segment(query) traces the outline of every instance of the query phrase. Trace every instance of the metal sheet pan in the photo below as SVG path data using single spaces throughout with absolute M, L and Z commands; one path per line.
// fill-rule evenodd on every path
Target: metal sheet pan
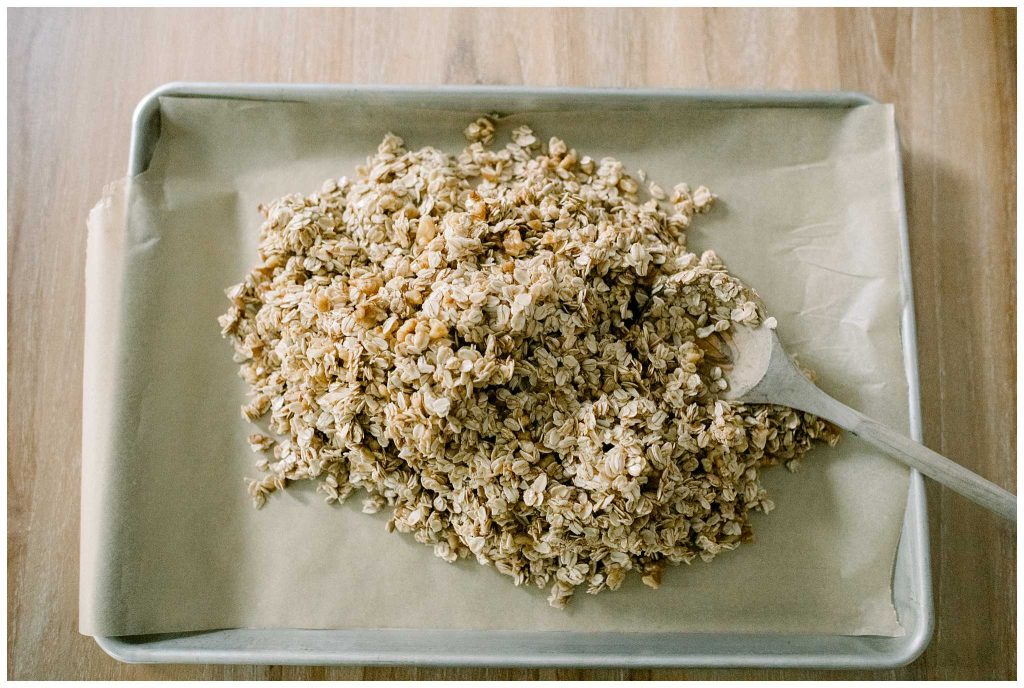
M 121 661 L 145 663 L 201 663 L 516 666 L 520 667 L 587 666 L 651 667 L 662 666 L 725 667 L 730 666 L 848 668 L 884 668 L 906 665 L 923 652 L 934 630 L 923 477 L 912 470 L 905 518 L 893 576 L 893 599 L 906 635 L 893 638 L 872 636 L 636 633 L 631 634 L 474 631 L 231 629 L 191 633 L 95 638 L 104 651 Z M 145 171 L 160 131 L 159 97 L 163 96 L 321 102 L 340 100 L 353 93 L 388 104 L 435 107 L 441 105 L 491 111 L 525 111 L 587 101 L 623 105 L 660 103 L 698 107 L 795 107 L 850 108 L 876 101 L 858 93 L 695 91 L 661 90 L 541 89 L 490 87 L 376 87 L 372 86 L 172 83 L 159 88 L 141 100 L 133 119 L 129 175 Z M 921 427 L 914 315 L 905 204 L 901 193 L 900 241 L 903 302 L 901 326 L 912 438 L 921 441 Z

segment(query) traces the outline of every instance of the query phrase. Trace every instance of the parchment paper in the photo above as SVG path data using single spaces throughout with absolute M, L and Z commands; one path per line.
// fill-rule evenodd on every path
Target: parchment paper
M 837 449 L 815 449 L 795 476 L 780 467 L 764 476 L 777 510 L 754 518 L 757 541 L 712 561 L 668 569 L 661 590 L 651 592 L 634 577 L 616 594 L 577 595 L 567 611 L 551 610 L 539 590 L 514 587 L 509 579 L 470 560 L 449 566 L 406 536 L 384 532 L 385 516 L 360 514 L 358 495 L 341 507 L 326 506 L 309 486 L 293 487 L 254 511 L 242 480 L 257 473 L 245 437 L 252 429 L 238 415 L 245 389 L 215 319 L 228 305 L 222 289 L 240 280 L 256 256 L 257 203 L 291 192 L 312 192 L 325 178 L 352 173 L 390 129 L 411 145 L 461 149 L 461 130 L 476 113 L 388 107 L 361 102 L 334 105 L 163 98 L 160 136 L 148 172 L 110 188 L 89 219 L 84 423 L 80 632 L 119 635 L 235 627 L 499 629 L 863 634 L 902 635 L 892 602 L 891 579 L 907 492 L 907 470 L 846 435 Z M 696 225 L 689 242 L 697 249 L 713 247 L 765 299 L 788 349 L 819 373 L 819 384 L 837 398 L 905 432 L 908 426 L 907 388 L 901 359 L 897 147 L 891 106 L 865 106 L 850 110 L 805 108 L 550 112 L 513 116 L 499 130 L 499 140 L 517 122 L 529 122 L 543 139 L 556 134 L 594 158 L 613 154 L 667 188 L 679 181 L 708 184 L 723 202 Z

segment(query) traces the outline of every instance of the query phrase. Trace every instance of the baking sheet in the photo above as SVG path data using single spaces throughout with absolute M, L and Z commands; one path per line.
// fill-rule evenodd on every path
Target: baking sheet
M 256 474 L 238 411 L 245 390 L 214 319 L 226 308 L 222 287 L 241 279 L 255 255 L 256 203 L 293 191 L 311 191 L 326 177 L 350 173 L 390 128 L 413 144 L 460 148 L 461 128 L 477 113 L 382 107 L 365 101 L 332 105 L 162 98 L 161 132 L 149 170 L 129 183 L 124 197 L 113 191 L 90 218 L 87 309 L 86 415 L 84 419 L 81 632 L 116 635 L 231 627 L 495 629 L 803 633 L 900 635 L 891 597 L 891 572 L 905 504 L 907 471 L 848 436 L 836 450 L 817 449 L 795 477 L 778 468 L 764 478 L 778 509 L 754 520 L 758 541 L 712 561 L 668 570 L 662 589 L 653 593 L 632 579 L 619 593 L 577 597 L 567 612 L 549 609 L 540 591 L 514 588 L 507 579 L 471 561 L 449 566 L 409 538 L 383 532 L 384 517 L 359 514 L 358 503 L 329 508 L 309 489 L 291 489 L 254 512 L 241 479 Z M 508 121 L 529 121 L 541 136 L 558 135 L 591 156 L 614 155 L 667 187 L 679 180 L 707 184 L 723 198 L 721 206 L 691 233 L 691 246 L 716 248 L 734 271 L 758 289 L 779 321 L 781 338 L 838 398 L 905 431 L 908 409 L 899 338 L 898 154 L 891 107 L 866 106 L 853 109 L 703 109 L 534 112 Z

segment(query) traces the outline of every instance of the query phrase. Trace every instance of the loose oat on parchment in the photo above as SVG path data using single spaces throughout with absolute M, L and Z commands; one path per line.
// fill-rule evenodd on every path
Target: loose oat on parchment
M 495 122 L 482 117 L 465 129 L 470 144 L 456 157 L 429 147 L 411 151 L 391 133 L 353 179 L 328 180 L 317 194 L 287 196 L 262 208 L 258 263 L 241 284 L 227 290 L 232 306 L 219 322 L 231 339 L 252 397 L 242 413 L 251 422 L 265 416 L 275 439 L 258 432 L 249 439 L 255 451 L 273 450 L 260 464 L 268 476 L 249 485 L 256 504 L 294 480 L 316 479 L 330 502 L 365 491 L 364 511 L 391 510 L 388 529 L 411 534 L 448 562 L 471 555 L 515 580 L 550 588 L 550 604 L 563 607 L 579 585 L 591 593 L 618 588 L 630 570 L 656 588 L 666 564 L 711 558 L 750 539 L 749 511 L 773 508 L 758 480 L 760 469 L 783 462 L 793 466 L 816 440 L 836 443 L 837 430 L 813 416 L 782 407 L 733 404 L 716 398 L 723 388 L 724 338 L 735 324 L 757 325 L 765 315 L 756 294 L 732 277 L 713 252 L 687 252 L 684 234 L 697 215 L 711 210 L 715 197 L 707 188 L 678 184 L 669 192 L 649 181 L 649 199 L 640 199 L 640 183 L 615 159 L 594 160 L 553 137 L 543 146 L 529 127 L 518 127 L 505 147 L 491 150 Z

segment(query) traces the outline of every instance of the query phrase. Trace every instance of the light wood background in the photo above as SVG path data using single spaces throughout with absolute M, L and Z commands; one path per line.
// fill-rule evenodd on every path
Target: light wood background
M 1016 10 L 308 10 L 181 10 L 11 10 L 8 14 L 8 375 L 8 676 L 19 678 L 904 678 L 1015 678 L 1016 669 L 1016 548 L 1013 528 L 942 488 L 928 487 L 937 627 L 930 649 L 908 668 L 888 672 L 555 670 L 133 666 L 118 664 L 77 631 L 78 533 L 85 217 L 106 182 L 125 173 L 131 110 L 150 89 L 171 80 L 576 86 L 829 89 L 859 90 L 896 105 L 905 161 L 926 444 L 1015 491 Z

